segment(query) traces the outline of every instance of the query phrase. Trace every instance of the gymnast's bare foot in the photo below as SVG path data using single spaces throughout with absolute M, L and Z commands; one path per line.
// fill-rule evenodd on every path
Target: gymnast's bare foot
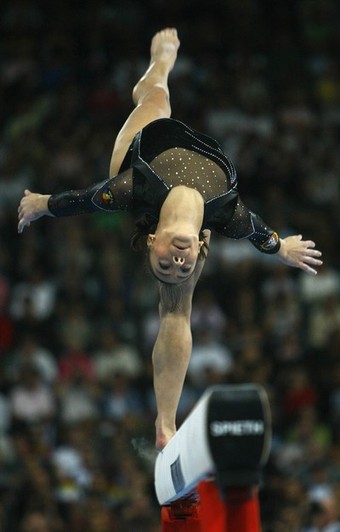
M 166 62 L 169 72 L 173 67 L 177 57 L 177 52 L 180 45 L 176 29 L 172 28 L 167 28 L 155 34 L 152 40 L 150 53 L 151 55 L 150 64 L 157 61 L 162 61 Z
M 133 90 L 133 100 L 136 106 L 137 105 L 142 102 L 143 98 L 147 95 L 149 90 L 156 86 L 161 87 L 168 93 L 167 79 L 170 72 L 173 68 L 177 57 L 177 52 L 180 45 L 176 29 L 164 29 L 154 35 L 151 43 L 150 56 L 150 63 L 148 68 Z

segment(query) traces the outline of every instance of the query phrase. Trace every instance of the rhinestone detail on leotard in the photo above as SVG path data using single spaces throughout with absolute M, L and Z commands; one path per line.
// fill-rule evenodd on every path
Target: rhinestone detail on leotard
M 214 197 L 221 195 L 228 187 L 227 177 L 221 168 L 213 161 L 205 156 L 184 148 L 175 147 L 167 150 L 154 158 L 149 164 L 152 169 L 166 184 L 170 189 L 176 186 L 183 185 L 198 190 L 206 201 Z

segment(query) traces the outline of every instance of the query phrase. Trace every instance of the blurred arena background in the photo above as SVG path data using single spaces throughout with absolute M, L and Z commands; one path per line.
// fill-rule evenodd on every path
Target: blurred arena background
M 185 0 L 66 1 L 2 0 L 0 8 L 0 528 L 4 532 L 159 532 L 160 513 L 153 491 L 154 402 L 150 353 L 157 328 L 157 288 L 128 243 L 134 225 L 128 215 L 99 214 L 62 220 L 42 219 L 19 236 L 16 231 L 18 203 L 25 188 L 46 193 L 84 186 L 107 177 L 113 141 L 132 106 L 131 89 L 148 62 L 150 40 L 154 32 L 165 26 L 177 26 L 181 43 L 179 59 L 170 81 L 173 116 L 217 138 L 236 164 L 242 198 L 283 236 L 294 231 L 316 241 L 325 261 L 316 279 L 288 268 L 256 252 L 248 242 L 232 242 L 214 236 L 206 268 L 195 295 L 193 317 L 194 350 L 179 410 L 180 423 L 209 384 L 255 382 L 264 385 L 270 397 L 274 427 L 272 451 L 260 495 L 263 532 L 283 532 L 327 530 L 339 531 L 340 488 L 340 200 L 340 100 L 339 41 L 340 3 L 336 0 L 243 0 Z

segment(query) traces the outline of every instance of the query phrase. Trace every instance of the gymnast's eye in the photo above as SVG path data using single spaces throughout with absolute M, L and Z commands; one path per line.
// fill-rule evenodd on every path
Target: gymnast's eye
M 185 266 L 181 268 L 181 270 L 183 273 L 187 273 L 191 270 L 191 266 Z
M 169 263 L 165 261 L 160 261 L 159 264 L 160 269 L 164 271 L 165 271 L 169 270 L 170 266 L 170 263 Z

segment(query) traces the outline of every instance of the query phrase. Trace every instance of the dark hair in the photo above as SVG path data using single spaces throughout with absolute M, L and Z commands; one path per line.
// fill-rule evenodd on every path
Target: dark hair
M 146 213 L 137 220 L 135 224 L 136 229 L 131 238 L 131 245 L 134 250 L 137 251 L 142 248 L 144 243 L 146 246 L 146 241 L 148 234 L 155 232 L 159 219 L 150 214 Z

